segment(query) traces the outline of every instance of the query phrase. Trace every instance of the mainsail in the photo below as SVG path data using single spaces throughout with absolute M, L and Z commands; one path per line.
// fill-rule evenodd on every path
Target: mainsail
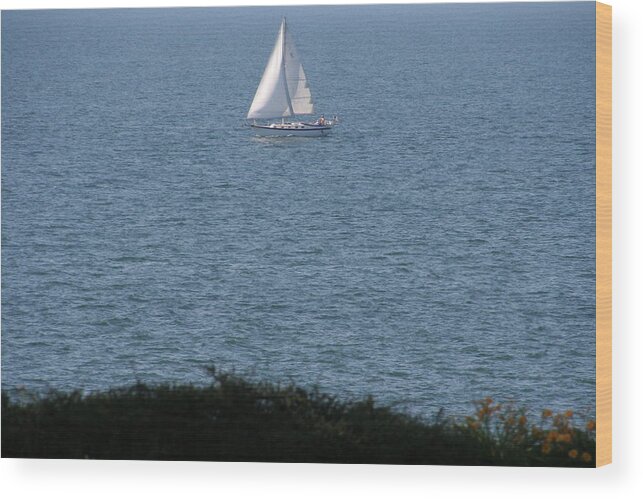
M 291 37 L 286 28 L 286 18 L 283 18 L 276 42 L 266 67 L 247 116 L 248 119 L 265 119 L 297 115 L 314 114 L 314 109 L 310 89 L 296 49 Z

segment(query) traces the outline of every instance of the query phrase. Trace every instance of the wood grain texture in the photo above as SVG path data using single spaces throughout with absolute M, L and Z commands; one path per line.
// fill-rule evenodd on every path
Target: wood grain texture
M 596 9 L 596 405 L 597 430 L 596 437 L 596 465 L 601 466 L 612 462 L 612 270 L 612 87 L 612 6 L 596 2 Z

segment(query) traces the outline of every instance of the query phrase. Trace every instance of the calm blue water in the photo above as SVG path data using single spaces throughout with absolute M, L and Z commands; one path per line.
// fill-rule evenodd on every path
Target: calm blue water
M 470 412 L 470 401 L 487 395 L 529 406 L 594 410 L 595 397 L 595 218 L 594 3 L 2 12 L 2 381 L 4 389 L 99 389 L 141 381 L 206 382 L 203 367 L 212 363 L 261 379 L 297 382 L 347 396 L 375 395 L 377 400 L 421 414 Z M 273 44 L 281 15 L 286 15 L 309 77 L 318 111 L 344 118 L 332 136 L 320 139 L 257 139 L 242 124 Z

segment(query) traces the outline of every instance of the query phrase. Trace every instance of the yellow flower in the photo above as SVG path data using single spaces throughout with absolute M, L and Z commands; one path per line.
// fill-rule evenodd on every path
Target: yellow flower
M 546 440 L 552 442 L 556 440 L 558 436 L 558 432 L 553 430 L 549 432 L 546 438 Z
M 591 420 L 587 423 L 586 427 L 588 431 L 594 431 L 596 426 L 595 421 Z
M 520 426 L 524 426 L 526 424 L 527 420 L 526 416 L 522 415 L 521 415 L 518 422 Z
M 543 409 L 542 416 L 543 418 L 547 418 L 552 416 L 552 411 L 549 409 L 545 409 L 544 411 Z
M 575 459 L 578 455 L 578 451 L 575 449 L 573 449 L 568 452 L 568 456 L 573 459 Z
M 557 442 L 563 442 L 567 443 L 571 442 L 571 435 L 566 433 L 567 434 L 559 434 L 556 439 Z
M 583 452 L 582 457 L 581 455 L 582 460 L 586 462 L 590 462 L 592 458 L 591 454 L 587 453 L 588 452 Z
M 543 444 L 541 450 L 543 454 L 547 454 L 550 452 L 551 448 L 551 447 L 548 443 L 544 443 L 546 444 Z
M 572 410 L 568 410 L 564 413 L 565 417 L 570 418 L 573 416 L 573 412 Z

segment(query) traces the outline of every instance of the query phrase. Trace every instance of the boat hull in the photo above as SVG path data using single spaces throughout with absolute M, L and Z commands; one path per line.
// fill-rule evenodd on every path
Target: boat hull
M 329 126 L 301 125 L 294 126 L 281 125 L 250 125 L 255 134 L 262 136 L 300 137 L 318 137 L 328 135 L 333 127 Z

